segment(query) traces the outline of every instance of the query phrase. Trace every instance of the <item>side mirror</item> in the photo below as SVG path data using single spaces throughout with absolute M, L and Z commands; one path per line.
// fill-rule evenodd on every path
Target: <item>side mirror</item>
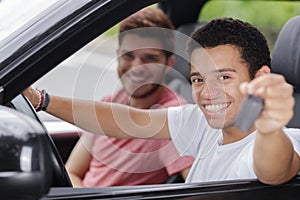
M 47 151 L 47 144 L 43 128 L 39 123 L 27 116 L 7 107 L 0 106 L 0 186 L 0 194 L 3 199 L 37 199 L 48 192 L 52 181 L 51 171 L 50 167 L 47 163 L 49 153 Z

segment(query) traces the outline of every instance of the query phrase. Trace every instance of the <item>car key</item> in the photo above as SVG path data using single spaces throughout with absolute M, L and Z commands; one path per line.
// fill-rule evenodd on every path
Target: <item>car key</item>
M 260 114 L 263 108 L 263 100 L 259 97 L 251 95 L 247 95 L 240 111 L 238 115 L 238 117 L 236 123 L 235 122 L 236 127 L 245 132 L 247 132 L 250 130 L 254 123 L 256 119 Z

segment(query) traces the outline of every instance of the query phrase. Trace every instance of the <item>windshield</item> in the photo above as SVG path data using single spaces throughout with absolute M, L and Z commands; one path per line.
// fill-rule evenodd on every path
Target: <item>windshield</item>
M 31 20 L 40 14 L 45 10 L 57 2 L 59 1 L 57 0 L 46 0 L 48 1 L 40 0 L 25 0 L 27 1 L 21 0 L 0 0 L 0 41 L 2 41 L 3 40 L 26 24 Z M 21 8 L 23 9 L 18 9 Z

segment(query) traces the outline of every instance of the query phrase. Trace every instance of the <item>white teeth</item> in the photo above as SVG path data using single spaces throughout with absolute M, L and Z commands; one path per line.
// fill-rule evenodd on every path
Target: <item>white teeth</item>
M 132 76 L 131 74 L 130 78 L 131 80 L 137 82 L 141 82 L 145 81 L 146 78 L 143 76 Z
M 215 105 L 206 105 L 205 108 L 207 111 L 212 112 L 216 112 L 221 110 L 227 107 L 229 105 L 227 104 L 219 104 Z

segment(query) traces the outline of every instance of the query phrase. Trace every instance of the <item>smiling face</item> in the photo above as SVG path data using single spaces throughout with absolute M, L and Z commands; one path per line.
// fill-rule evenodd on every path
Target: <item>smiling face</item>
M 163 52 L 161 43 L 157 39 L 153 38 L 141 37 L 135 34 L 127 34 L 123 39 L 123 40 L 118 51 L 118 63 L 119 61 L 118 72 L 119 76 L 126 91 L 130 96 L 137 98 L 143 98 L 155 92 L 158 87 L 163 83 L 167 68 L 168 59 L 165 53 Z
M 191 78 L 194 100 L 203 112 L 210 126 L 214 128 L 222 128 L 224 129 L 233 127 L 244 98 L 239 89 L 241 82 L 250 81 L 248 69 L 246 65 L 241 58 L 239 50 L 235 47 L 231 45 L 220 45 L 213 48 L 196 48 L 191 55 Z

